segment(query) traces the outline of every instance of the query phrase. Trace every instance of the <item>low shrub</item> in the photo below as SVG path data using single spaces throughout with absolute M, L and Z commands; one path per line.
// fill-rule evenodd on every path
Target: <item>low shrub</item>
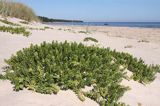
M 36 45 L 31 45 L 30 48 L 26 48 L 18 52 L 9 59 L 5 61 L 9 66 L 4 77 L 7 79 L 11 80 L 12 84 L 14 84 L 14 90 L 18 91 L 24 88 L 45 94 L 50 94 L 54 93 L 57 94 L 59 90 L 66 90 L 70 89 L 74 91 L 77 95 L 80 100 L 84 101 L 86 96 L 94 100 L 102 106 L 125 106 L 125 103 L 117 103 L 118 100 L 124 93 L 129 88 L 124 86 L 120 85 L 120 83 L 126 76 L 125 69 L 120 68 L 121 64 L 122 65 L 127 68 L 133 72 L 133 79 L 137 81 L 145 83 L 149 81 L 153 81 L 156 73 L 159 68 L 155 66 L 149 66 L 145 64 L 143 60 L 134 58 L 130 55 L 126 53 L 122 53 L 114 51 L 112 51 L 108 48 L 100 48 L 92 46 L 84 46 L 83 44 L 71 43 L 66 42 L 62 43 L 54 42 L 50 43 L 43 42 L 40 46 Z M 87 92 L 83 92 L 82 89 L 86 86 L 90 86 L 94 86 L 92 90 Z

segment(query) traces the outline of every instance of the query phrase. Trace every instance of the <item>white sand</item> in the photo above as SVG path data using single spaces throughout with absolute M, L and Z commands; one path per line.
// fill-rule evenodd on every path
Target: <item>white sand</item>
M 59 26 L 53 26 L 54 29 L 48 29 L 44 31 L 36 30 L 32 30 L 32 35 L 27 38 L 20 35 L 13 35 L 6 33 L 0 32 L 0 74 L 4 70 L 1 68 L 5 66 L 4 59 L 8 59 L 11 55 L 16 53 L 16 51 L 20 50 L 25 47 L 29 47 L 31 43 L 35 44 L 39 44 L 45 41 L 50 42 L 54 40 L 63 41 L 67 40 L 71 41 L 81 42 L 88 45 L 92 42 L 86 43 L 83 42 L 83 39 L 88 36 L 91 36 L 95 38 L 99 41 L 98 45 L 101 47 L 109 47 L 118 51 L 122 51 L 127 52 L 139 58 L 144 59 L 146 63 L 151 64 L 160 64 L 160 42 L 159 44 L 160 38 L 160 29 L 129 28 L 125 27 L 120 28 L 116 27 L 88 27 L 92 34 L 86 34 L 78 33 L 78 31 L 87 29 L 84 27 L 77 26 L 79 27 Z M 23 90 L 19 92 L 14 92 L 12 86 L 9 81 L 0 81 L 0 106 L 94 106 L 99 105 L 93 101 L 87 98 L 85 102 L 81 102 L 73 92 L 69 90 L 67 91 L 60 91 L 57 95 L 51 94 L 53 95 L 45 95 L 26 90 Z M 133 81 L 123 81 L 123 84 L 130 86 L 132 90 L 126 92 L 120 100 L 132 106 L 136 106 L 139 102 L 144 106 L 160 106 L 160 98 L 159 100 L 160 94 L 160 74 L 157 74 L 156 80 L 151 83 L 145 86 L 137 82 Z M 44 25 L 34 23 L 34 24 L 27 26 L 32 27 L 38 27 L 42 28 Z M 138 41 L 143 39 L 151 42 L 148 43 L 142 42 L 138 44 Z M 66 29 L 71 29 L 71 31 L 58 30 L 59 28 Z M 16 19 L 9 18 L 11 21 L 18 23 Z M 123 48 L 128 45 L 132 45 L 132 48 Z

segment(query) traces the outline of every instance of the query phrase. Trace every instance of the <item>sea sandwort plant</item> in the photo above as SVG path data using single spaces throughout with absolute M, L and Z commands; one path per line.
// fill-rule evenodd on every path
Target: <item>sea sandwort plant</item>
M 121 81 L 127 77 L 126 75 L 125 68 L 129 69 L 133 74 L 133 79 L 141 83 L 146 84 L 146 83 L 154 80 L 155 76 L 159 69 L 159 67 L 151 65 L 146 65 L 142 59 L 138 59 L 134 57 L 127 53 L 121 53 L 114 50 L 112 51 L 108 48 L 101 48 L 93 46 L 85 46 L 82 44 L 63 42 L 65 43 L 60 43 L 53 41 L 52 43 L 48 43 L 44 42 L 40 46 L 36 45 L 31 45 L 30 48 L 26 48 L 22 50 L 17 52 L 17 54 L 12 56 L 10 59 L 6 60 L 6 62 L 9 66 L 6 71 L 6 75 L 0 77 L 4 79 L 9 79 L 14 85 L 14 89 L 17 91 L 21 90 L 24 88 L 45 94 L 53 94 L 51 93 L 57 94 L 61 90 L 66 90 L 70 89 L 74 91 L 77 95 L 80 100 L 84 101 L 85 97 L 89 97 L 98 103 L 102 106 L 125 106 L 125 104 L 117 102 L 121 96 L 123 96 L 124 92 L 129 88 L 121 85 Z M 93 89 L 87 92 L 81 90 L 86 86 L 93 86 Z M 120 66 L 124 66 L 124 68 L 120 68 Z

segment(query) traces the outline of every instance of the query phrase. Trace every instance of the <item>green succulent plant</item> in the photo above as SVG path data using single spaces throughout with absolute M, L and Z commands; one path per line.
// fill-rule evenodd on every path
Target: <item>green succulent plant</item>
M 51 93 L 57 94 L 61 90 L 69 90 L 67 89 L 73 90 L 81 101 L 85 101 L 85 97 L 89 97 L 98 103 L 102 106 L 125 106 L 125 104 L 118 102 L 119 98 L 123 96 L 123 95 L 129 88 L 120 84 L 122 80 L 126 77 L 125 69 L 118 68 L 122 65 L 126 66 L 126 68 L 133 72 L 133 79 L 140 82 L 145 84 L 154 80 L 156 74 L 160 68 L 157 66 L 150 65 L 146 65 L 142 59 L 138 59 L 127 53 L 121 53 L 114 50 L 113 51 L 108 48 L 101 48 L 94 46 L 85 46 L 82 44 L 63 42 L 65 43 L 59 43 L 54 41 L 50 43 L 43 42 L 40 46 L 36 45 L 31 45 L 30 48 L 25 48 L 19 51 L 9 59 L 4 61 L 10 66 L 6 71 L 6 75 L 0 75 L 0 79 L 1 78 L 9 79 L 14 85 L 14 89 L 17 91 L 21 90 L 24 88 L 37 92 L 45 94 L 53 94 Z M 82 88 L 86 86 L 93 86 L 92 90 L 86 92 L 82 92 Z

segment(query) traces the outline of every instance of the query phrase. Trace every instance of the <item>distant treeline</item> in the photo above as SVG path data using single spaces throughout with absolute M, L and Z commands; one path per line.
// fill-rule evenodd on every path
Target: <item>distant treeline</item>
M 69 20 L 59 19 L 55 19 L 49 18 L 42 16 L 38 16 L 39 19 L 43 22 L 84 22 L 80 20 Z

